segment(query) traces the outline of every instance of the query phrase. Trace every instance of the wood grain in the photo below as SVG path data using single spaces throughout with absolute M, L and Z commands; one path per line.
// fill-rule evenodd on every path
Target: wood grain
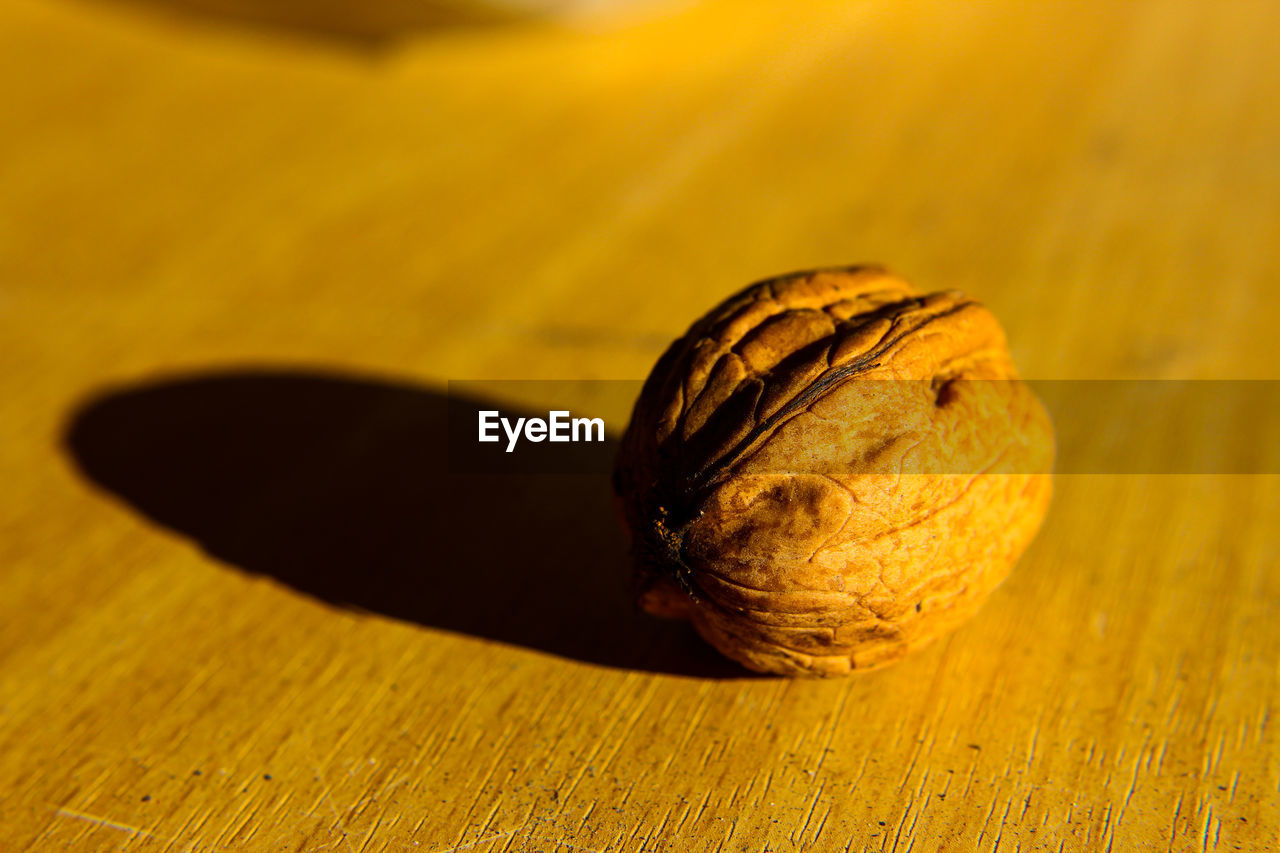
M 639 618 L 625 599 L 625 557 L 603 480 L 581 476 L 461 478 L 444 466 L 438 415 L 448 379 L 642 378 L 666 342 L 733 288 L 784 270 L 858 261 L 881 261 L 925 289 L 963 288 L 1000 316 L 1024 374 L 1038 378 L 1277 379 L 1280 251 L 1280 9 L 1265 3 L 704 2 L 621 20 L 446 26 L 385 6 L 376 43 L 328 3 L 319 36 L 305 4 L 281 5 L 266 27 L 219 3 L 12 0 L 0 15 L 0 850 L 706 851 L 873 850 L 1261 850 L 1280 845 L 1280 552 L 1280 478 L 1272 476 L 1060 476 L 1049 520 L 1027 556 L 976 619 L 945 641 L 885 671 L 828 683 L 751 678 L 721 663 L 685 630 Z

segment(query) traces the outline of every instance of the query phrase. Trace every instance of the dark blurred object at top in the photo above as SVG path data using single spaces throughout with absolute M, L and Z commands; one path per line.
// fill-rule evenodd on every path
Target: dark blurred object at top
M 226 25 L 328 39 L 362 49 L 382 49 L 403 38 L 432 31 L 491 27 L 532 21 L 601 16 L 617 9 L 654 4 L 654 0 L 111 0 L 113 2 Z

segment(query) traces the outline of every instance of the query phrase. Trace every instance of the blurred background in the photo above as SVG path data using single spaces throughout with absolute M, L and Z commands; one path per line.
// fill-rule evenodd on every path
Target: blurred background
M 0 116 L 0 276 L 6 299 L 22 304 L 3 356 L 32 369 L 74 343 L 84 361 L 111 376 L 219 359 L 321 359 L 438 378 L 638 378 L 691 318 L 747 282 L 792 269 L 851 262 L 882 262 L 925 288 L 972 291 L 1006 321 L 1022 369 L 1039 378 L 1272 377 L 1272 327 L 1279 313 L 1272 244 L 1280 214 L 1276 64 L 1267 47 L 1269 4 L 1231 2 L 1208 14 L 1199 3 L 653 2 L 594 4 L 445 0 L 358 3 L 225 0 L 20 0 L 7 6 L 1 31 L 5 108 Z

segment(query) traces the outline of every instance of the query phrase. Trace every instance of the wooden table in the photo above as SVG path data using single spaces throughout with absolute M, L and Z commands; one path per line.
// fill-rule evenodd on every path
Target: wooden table
M 885 671 L 821 683 L 746 677 L 681 628 L 638 617 L 625 597 L 626 562 L 603 477 L 449 474 L 440 417 L 449 379 L 638 379 L 693 317 L 746 282 L 786 270 L 857 261 L 881 261 L 926 289 L 960 288 L 984 300 L 1004 322 L 1023 373 L 1043 379 L 1277 379 L 1280 313 L 1280 6 L 1264 3 L 706 2 L 612 18 L 533 23 L 413 2 L 245 4 L 227 0 L 10 0 L 0 15 L 0 850 L 333 850 L 338 851 L 1261 850 L 1280 843 L 1280 524 L 1280 476 L 1134 475 L 1060 476 L 1047 526 L 981 614 L 951 637 Z M 627 411 L 609 404 L 615 435 Z

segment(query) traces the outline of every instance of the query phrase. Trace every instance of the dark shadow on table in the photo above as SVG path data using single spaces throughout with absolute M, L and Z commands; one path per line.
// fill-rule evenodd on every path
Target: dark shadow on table
M 614 513 L 607 474 L 591 459 L 593 473 L 462 474 L 448 470 L 448 415 L 472 425 L 482 400 L 449 400 L 445 392 L 391 382 L 318 373 L 260 370 L 184 376 L 110 391 L 77 408 L 65 434 L 65 445 L 84 475 L 151 519 L 197 541 L 210 555 L 248 572 L 265 575 L 329 603 L 607 666 L 706 677 L 747 677 L 751 674 L 720 658 L 685 625 L 659 622 L 636 611 L 627 592 L 628 556 Z M 612 456 L 614 442 L 581 451 Z M 503 404 L 504 415 L 527 415 Z
M 534 19 L 537 13 L 497 0 L 108 0 L 113 4 L 176 18 L 195 24 L 264 32 L 324 41 L 359 50 L 380 50 L 407 37 L 445 30 L 478 29 L 509 25 Z

